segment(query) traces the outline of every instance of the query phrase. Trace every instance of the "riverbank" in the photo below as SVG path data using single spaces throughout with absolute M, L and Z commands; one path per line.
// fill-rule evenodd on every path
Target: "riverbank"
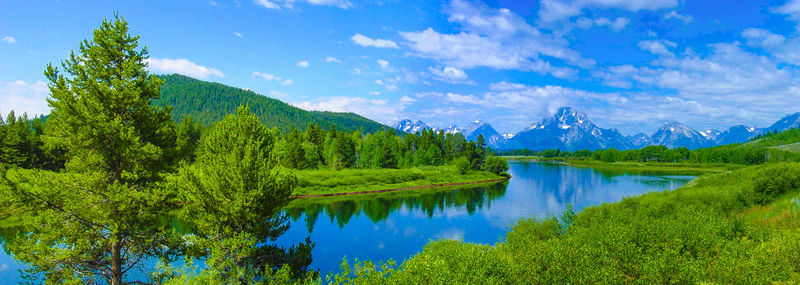
M 469 171 L 465 174 L 461 174 L 454 166 L 434 166 L 402 169 L 346 169 L 342 170 L 324 169 L 305 170 L 297 171 L 298 184 L 293 193 L 300 198 L 309 197 L 317 197 L 374 193 L 453 186 L 461 185 L 498 182 L 508 178 L 486 171 Z
M 680 162 L 676 163 L 670 162 L 606 162 L 590 159 L 582 159 L 563 157 L 543 158 L 545 157 L 515 156 L 506 156 L 505 158 L 510 161 L 538 161 L 545 162 L 560 163 L 578 167 L 585 167 L 599 169 L 609 171 L 615 171 L 639 173 L 661 173 L 678 174 L 699 175 L 709 173 L 718 173 L 725 172 L 746 167 L 746 165 L 717 163 L 690 163 Z
M 567 209 L 561 216 L 523 219 L 516 223 L 503 241 L 494 245 L 474 244 L 451 240 L 436 241 L 427 245 L 423 251 L 396 267 L 390 266 L 377 273 L 369 263 L 359 266 L 370 270 L 356 272 L 356 280 L 344 280 L 350 282 L 405 284 L 422 283 L 488 283 L 507 284 L 522 280 L 534 280 L 538 283 L 554 284 L 577 283 L 742 283 L 748 284 L 797 283 L 800 279 L 800 206 L 800 164 L 782 163 L 751 166 L 702 177 L 692 183 L 673 191 L 653 192 L 613 203 L 587 208 L 577 214 Z

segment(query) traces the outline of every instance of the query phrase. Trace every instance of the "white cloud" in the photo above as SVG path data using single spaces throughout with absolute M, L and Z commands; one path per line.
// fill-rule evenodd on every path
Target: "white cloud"
M 237 32 L 233 32 L 234 35 L 240 38 L 244 37 L 243 36 L 241 33 Z
M 352 3 L 346 0 L 306 0 L 308 3 L 316 5 L 334 6 L 343 9 L 348 9 L 353 7 Z
M 796 52 L 800 49 L 800 38 L 796 37 L 791 38 L 787 38 L 781 35 L 772 33 L 766 30 L 753 28 L 748 28 L 743 31 L 741 36 L 747 39 L 747 45 L 753 47 L 760 48 L 767 52 L 771 57 L 775 58 L 778 62 L 791 64 L 796 66 L 800 66 L 800 53 Z
M 800 22 L 800 0 L 789 0 L 785 5 L 771 9 L 775 13 L 788 15 L 789 19 Z M 800 23 L 798 23 L 798 27 L 800 30 Z
M 2 38 L 2 42 L 3 41 L 9 44 L 12 44 L 16 42 L 16 39 L 14 37 L 10 36 L 6 36 Z
M 384 85 L 383 81 L 379 79 L 376 79 L 374 82 L 375 84 L 380 85 Z
M 459 84 L 468 83 L 472 84 L 473 82 L 468 79 L 468 75 L 462 70 L 454 67 L 447 66 L 440 70 L 430 67 L 428 69 L 434 77 L 434 79 L 445 82 L 455 84 Z
M 265 8 L 272 9 L 280 10 L 281 9 L 279 5 L 268 0 L 254 0 L 254 3 Z
M 401 119 L 400 113 L 408 106 L 414 102 L 413 98 L 402 98 L 394 103 L 387 99 L 373 99 L 361 97 L 334 96 L 330 97 L 320 98 L 310 101 L 296 102 L 291 104 L 306 110 L 314 110 L 340 112 L 352 112 L 383 123 L 397 122 Z
M 325 62 L 332 63 L 336 63 L 340 64 L 344 62 L 334 57 L 329 56 L 325 58 Z
M 380 95 L 380 92 L 378 91 L 374 91 L 370 92 L 367 94 L 371 95 L 375 96 Z
M 39 81 L 32 83 L 28 83 L 24 81 L 18 80 L 16 81 L 0 81 L 0 115 L 4 119 L 10 110 L 14 110 L 16 115 L 20 116 L 24 113 L 28 114 L 29 118 L 39 115 L 50 114 L 50 108 L 46 101 L 49 91 L 46 83 Z
M 675 56 L 668 48 L 674 48 L 678 45 L 676 43 L 666 40 L 655 41 L 651 41 L 642 41 L 638 43 L 638 47 L 641 49 L 649 52 L 656 55 L 667 56 Z
M 611 30 L 619 32 L 620 31 L 624 29 L 630 22 L 631 21 L 627 18 L 623 17 L 618 17 L 616 20 L 612 21 L 610 19 L 603 17 L 599 17 L 601 18 L 595 19 L 594 23 L 598 26 L 604 27 L 605 26 L 609 27 Z
M 306 68 L 310 66 L 309 62 L 307 61 L 301 61 L 297 63 L 296 66 L 303 68 Z
M 284 85 L 290 85 L 294 83 L 295 82 L 291 79 L 285 79 L 279 76 L 269 73 L 264 73 L 256 71 L 257 72 L 253 72 L 251 76 L 254 77 L 259 77 L 264 79 L 268 81 L 272 81 L 274 80 Z
M 399 47 L 396 43 L 390 40 L 380 39 L 373 39 L 360 34 L 355 34 L 350 38 L 352 42 L 363 47 L 389 48 L 399 49 Z
M 400 32 L 401 36 L 408 41 L 413 55 L 438 61 L 443 65 L 464 69 L 480 67 L 489 67 L 497 69 L 510 69 L 552 74 L 557 77 L 572 77 L 578 72 L 570 67 L 556 67 L 543 57 L 552 57 L 563 61 L 570 65 L 586 68 L 593 66 L 595 61 L 582 58 L 579 53 L 569 48 L 567 41 L 539 30 L 528 24 L 525 19 L 507 9 L 492 9 L 484 4 L 455 0 L 446 9 L 449 21 L 460 26 L 462 31 L 454 34 L 442 34 L 431 28 L 416 32 Z
M 540 8 L 538 13 L 540 21 L 547 23 L 568 19 L 582 14 L 584 9 L 598 8 L 605 9 L 616 9 L 634 12 L 642 10 L 658 10 L 666 8 L 671 8 L 677 6 L 678 0 L 584 0 L 570 1 L 566 2 L 561 0 L 540 0 Z
M 685 24 L 689 24 L 693 21 L 693 17 L 690 15 L 682 15 L 678 13 L 674 10 L 673 10 L 666 14 L 665 13 L 664 19 L 677 19 L 681 21 Z
M 206 79 L 211 76 L 224 77 L 224 74 L 219 70 L 199 65 L 186 59 L 169 59 L 165 58 L 161 59 L 155 58 L 150 58 L 146 60 L 146 62 L 151 70 L 167 73 L 177 73 L 201 79 Z

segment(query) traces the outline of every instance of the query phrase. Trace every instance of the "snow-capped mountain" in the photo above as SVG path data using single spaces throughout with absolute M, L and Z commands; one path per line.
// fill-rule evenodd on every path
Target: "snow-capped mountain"
M 578 150 L 587 149 L 592 150 L 608 148 L 627 149 L 631 147 L 627 139 L 615 129 L 607 129 L 599 128 L 590 121 L 587 115 L 571 107 L 561 107 L 554 116 L 533 124 L 515 135 L 504 145 L 502 149 L 510 149 L 525 148 L 533 150 L 558 149 L 567 150 Z
M 591 150 L 613 148 L 621 150 L 636 149 L 651 145 L 664 145 L 670 148 L 685 147 L 691 149 L 746 142 L 757 135 L 777 130 L 779 133 L 793 127 L 800 127 L 800 112 L 785 116 L 767 128 L 757 128 L 741 125 L 733 126 L 724 131 L 713 130 L 698 131 L 678 122 L 667 123 L 650 136 L 643 133 L 627 136 L 622 135 L 615 128 L 607 129 L 598 127 L 591 122 L 587 115 L 571 107 L 561 107 L 553 116 L 534 123 L 520 132 L 499 134 L 491 125 L 477 120 L 464 127 L 453 125 L 440 130 L 450 134 L 460 133 L 470 140 L 475 140 L 479 134 L 483 134 L 485 141 L 491 148 L 499 150 L 522 149 L 538 150 L 557 149 L 574 151 L 586 149 Z M 406 132 L 415 132 L 425 129 L 439 130 L 431 127 L 420 121 L 404 120 L 397 124 L 396 129 Z
M 418 121 L 414 122 L 409 119 L 405 119 L 397 123 L 394 127 L 396 129 L 406 133 L 416 133 L 423 130 L 430 129 L 429 125 L 428 127 L 424 122 L 418 120 Z
M 643 133 L 639 133 L 630 136 L 626 136 L 626 138 L 630 144 L 632 149 L 637 149 L 651 144 L 651 140 L 649 136 Z
M 721 133 L 713 140 L 716 145 L 722 145 L 734 143 L 741 143 L 746 142 L 758 134 L 757 130 L 755 128 L 749 127 L 743 125 L 731 126 L 728 130 Z
M 658 130 L 654 134 L 650 136 L 652 145 L 663 145 L 669 148 L 686 147 L 690 149 L 694 149 L 713 146 L 715 144 L 704 137 L 701 133 L 689 127 L 677 122 L 668 122 Z
M 504 144 L 506 139 L 500 134 L 490 125 L 481 121 L 482 120 L 477 120 L 472 122 L 466 127 L 462 129 L 463 133 L 468 140 L 476 140 L 478 136 L 482 134 L 487 145 L 494 149 L 498 149 L 500 147 Z
M 722 132 L 718 130 L 714 129 L 709 129 L 705 131 L 698 132 L 708 140 L 711 141 L 716 141 L 717 138 Z

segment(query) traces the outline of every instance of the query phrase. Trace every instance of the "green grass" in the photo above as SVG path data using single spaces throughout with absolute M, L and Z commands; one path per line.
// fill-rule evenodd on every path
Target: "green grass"
M 741 284 L 800 283 L 800 165 L 796 163 L 782 163 L 747 167 L 705 176 L 691 184 L 670 192 L 653 192 L 614 203 L 587 208 L 576 214 L 567 211 L 560 217 L 540 217 L 520 220 L 507 235 L 505 240 L 493 246 L 473 244 L 450 240 L 435 241 L 427 245 L 423 251 L 397 266 L 388 266 L 377 271 L 371 262 L 358 263 L 353 271 L 346 270 L 333 280 L 355 284 L 515 284 L 520 282 L 540 284 L 608 284 L 631 283 L 647 284 L 660 283 L 694 284 L 698 283 Z
M 465 175 L 460 174 L 456 168 L 449 166 L 406 168 L 408 169 L 348 169 L 340 170 L 326 169 L 304 170 L 296 172 L 298 179 L 298 185 L 293 192 L 298 195 L 313 195 L 337 193 L 344 193 L 390 189 L 438 184 L 470 182 L 504 178 L 500 176 L 487 171 L 470 171 Z
M 794 143 L 776 146 L 770 147 L 775 149 L 792 152 L 800 152 L 800 142 L 796 143 Z

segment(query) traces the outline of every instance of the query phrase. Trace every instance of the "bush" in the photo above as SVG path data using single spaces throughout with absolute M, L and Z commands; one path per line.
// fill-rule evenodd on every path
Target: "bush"
M 462 175 L 467 173 L 470 169 L 471 165 L 469 161 L 466 157 L 460 157 L 454 161 L 456 168 L 459 172 Z
M 778 163 L 780 164 L 770 165 L 764 167 L 758 171 L 753 182 L 752 195 L 753 202 L 760 204 L 768 203 L 778 196 L 800 187 L 800 166 L 794 163 Z
M 510 168 L 505 158 L 493 156 L 489 156 L 486 160 L 483 168 L 487 171 L 500 175 L 506 172 Z

